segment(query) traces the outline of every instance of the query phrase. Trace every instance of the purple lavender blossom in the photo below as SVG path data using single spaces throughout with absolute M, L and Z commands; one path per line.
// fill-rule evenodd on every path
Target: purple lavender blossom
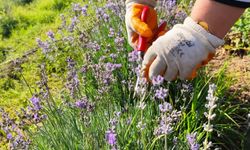
M 111 72 L 117 69 L 122 67 L 122 65 L 120 64 L 114 64 L 109 62 L 105 64 L 107 65 L 105 67 L 107 71 L 111 71 Z
M 110 16 L 108 14 L 104 13 L 103 16 L 102 16 L 105 22 L 109 22 L 110 18 Z
M 73 6 L 73 11 L 77 12 L 81 10 L 80 4 L 78 3 L 72 4 Z
M 7 139 L 10 140 L 13 138 L 12 134 L 10 133 L 7 134 Z
M 110 119 L 109 123 L 114 130 L 115 126 L 119 123 L 118 122 L 117 118 L 113 118 L 111 119 Z
M 53 31 L 51 30 L 47 32 L 47 36 L 52 40 L 55 40 L 55 36 Z
M 114 59 L 113 60 L 117 58 L 117 54 L 112 53 L 111 55 L 110 53 L 110 58 Z
M 106 5 L 106 7 L 110 10 L 116 15 L 117 15 L 121 14 L 120 10 L 121 10 L 118 5 L 118 4 L 115 3 L 110 0 L 109 0 Z
M 191 133 L 193 134 L 188 134 L 186 137 L 191 150 L 199 150 L 200 146 L 197 142 L 196 144 L 196 134 L 198 133 Z
M 116 135 L 114 131 L 110 130 L 107 131 L 105 136 L 107 141 L 109 145 L 114 146 L 115 145 L 117 141 L 116 140 Z
M 87 107 L 87 101 L 83 100 L 79 100 L 75 102 L 75 106 L 78 108 L 83 109 Z
M 87 16 L 88 14 L 87 13 L 88 5 L 86 5 L 81 8 L 82 14 L 83 16 Z
M 71 19 L 71 23 L 69 27 L 69 32 L 74 32 L 72 31 L 76 28 L 75 27 L 79 21 L 77 17 L 75 16 Z
M 40 38 L 37 38 L 36 41 L 38 45 L 42 50 L 44 54 L 48 53 L 50 50 L 50 46 L 48 42 L 46 41 L 47 42 L 42 42 Z
M 112 28 L 110 28 L 109 32 L 108 37 L 114 37 L 115 35 L 115 30 Z
M 88 69 L 88 67 L 89 66 L 85 65 L 83 66 L 82 66 L 81 70 L 80 68 L 81 73 L 86 73 Z
M 86 45 L 87 47 L 88 48 L 95 51 L 99 51 L 101 48 L 99 44 L 95 41 L 94 42 L 90 42 Z
M 132 117 L 130 117 L 126 120 L 126 124 L 129 125 L 130 125 L 132 121 Z
M 115 44 L 118 46 L 123 46 L 124 42 L 125 41 L 123 37 L 116 37 L 115 40 Z
M 183 22 L 186 17 L 188 16 L 186 12 L 182 10 L 180 10 L 180 12 L 179 10 L 175 16 L 175 19 L 180 20 L 178 21 Z
M 128 54 L 129 60 L 129 62 L 136 62 L 138 60 L 139 56 L 139 52 L 136 50 L 132 51 L 132 52 Z
M 42 106 L 41 108 L 40 102 L 40 99 L 38 97 L 34 96 L 29 100 L 31 101 L 33 105 L 35 110 L 41 110 Z
M 154 77 L 153 78 L 152 82 L 153 86 L 159 86 L 164 82 L 164 78 L 160 75 Z
M 97 8 L 96 11 L 96 15 L 98 19 L 102 19 L 102 18 L 105 13 L 103 8 Z
M 159 88 L 161 89 L 157 89 L 155 95 L 156 98 L 163 100 L 167 97 L 168 93 L 168 90 L 161 87 Z
M 172 111 L 173 108 L 171 104 L 167 102 L 163 102 L 165 103 L 159 105 L 160 111 L 164 113 L 165 112 L 170 111 L 168 112 Z
M 77 95 L 79 87 L 80 82 L 78 78 L 77 72 L 75 66 L 76 63 L 70 58 L 69 58 L 66 60 L 68 64 L 67 68 L 68 68 L 67 76 L 67 80 L 66 87 L 69 89 L 71 97 L 73 98 L 77 98 Z
M 175 7 L 177 3 L 176 4 L 176 0 L 167 0 L 166 4 L 167 8 L 169 8 L 170 9 Z

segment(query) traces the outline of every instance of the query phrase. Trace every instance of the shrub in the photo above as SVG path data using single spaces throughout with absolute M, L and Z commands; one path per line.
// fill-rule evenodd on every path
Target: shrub
M 30 4 L 30 3 L 34 1 L 32 0 L 12 0 L 16 3 L 22 5 Z
M 10 37 L 12 30 L 15 29 L 18 23 L 19 22 L 15 19 L 9 16 L 1 16 L 0 23 L 0 33 L 2 36 L 2 38 L 6 38 Z
M 0 47 L 0 63 L 4 61 L 5 61 L 7 54 L 7 49 L 4 47 Z

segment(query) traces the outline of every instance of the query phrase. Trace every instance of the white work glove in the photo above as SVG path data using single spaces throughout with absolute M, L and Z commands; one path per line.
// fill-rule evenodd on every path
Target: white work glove
M 137 48 L 138 40 L 139 35 L 140 35 L 147 38 L 148 46 L 151 45 L 152 41 L 153 36 L 154 38 L 154 33 L 158 26 L 157 23 L 157 14 L 154 8 L 156 5 L 156 1 L 154 0 L 127 0 L 126 3 L 126 13 L 125 20 L 128 37 L 128 41 L 131 46 L 135 49 Z M 144 6 L 149 6 L 150 8 L 148 15 L 146 23 L 141 21 L 141 16 Z
M 176 25 L 168 32 L 164 35 L 158 38 L 152 45 L 145 54 L 144 59 L 142 65 L 142 70 L 143 76 L 151 80 L 157 75 L 161 75 L 168 81 L 174 80 L 178 77 L 183 80 L 184 79 L 193 79 L 196 75 L 196 70 L 202 66 L 206 64 L 211 60 L 215 53 L 215 49 L 223 44 L 224 42 L 223 40 L 211 34 L 196 22 L 190 17 L 185 19 L 184 24 L 180 24 Z

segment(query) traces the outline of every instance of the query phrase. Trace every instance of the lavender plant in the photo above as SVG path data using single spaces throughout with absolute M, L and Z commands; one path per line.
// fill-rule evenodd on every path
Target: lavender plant
M 31 149 L 152 149 L 196 149 L 209 147 L 209 141 L 213 141 L 213 147 L 223 147 L 223 141 L 215 133 L 223 134 L 228 126 L 217 126 L 216 123 L 227 124 L 222 122 L 230 115 L 220 114 L 222 112 L 227 113 L 226 108 L 227 104 L 220 97 L 216 98 L 213 94 L 215 90 L 214 85 L 209 85 L 212 79 L 201 71 L 199 77 L 192 81 L 183 81 L 165 82 L 162 76 L 155 77 L 150 85 L 143 77 L 136 85 L 137 76 L 140 70 L 138 62 L 138 52 L 132 49 L 127 43 L 123 17 L 125 12 L 124 2 L 113 0 L 108 1 L 87 1 L 73 4 L 69 16 L 61 15 L 62 23 L 58 31 L 47 31 L 48 39 L 43 41 L 38 38 L 37 43 L 44 56 L 41 60 L 41 79 L 39 88 L 31 99 L 28 114 L 33 114 L 30 118 L 35 126 L 23 129 L 26 144 Z M 176 1 L 161 1 L 157 9 L 161 15 L 166 17 L 167 21 L 171 25 L 181 22 L 186 15 L 185 11 L 178 6 Z M 54 98 L 50 92 L 49 75 L 58 73 L 65 86 L 58 95 Z M 19 135 L 9 128 L 9 122 L 5 115 L 4 123 L 0 124 L 4 132 L 3 137 L 7 142 L 12 141 Z M 228 87 L 219 75 L 214 81 L 217 85 L 217 90 L 222 92 Z M 211 131 L 212 119 L 214 125 Z

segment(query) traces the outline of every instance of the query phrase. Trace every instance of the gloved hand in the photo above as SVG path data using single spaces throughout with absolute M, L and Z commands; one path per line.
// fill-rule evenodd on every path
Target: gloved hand
M 154 0 L 127 0 L 126 3 L 126 14 L 125 19 L 126 27 L 128 35 L 128 41 L 131 47 L 132 46 L 135 50 L 137 47 L 138 41 L 139 35 L 140 35 L 147 38 L 147 44 L 150 45 L 151 45 L 152 41 L 153 41 L 154 33 L 157 29 L 158 25 L 157 24 L 157 14 L 154 8 L 156 5 L 156 1 Z M 146 22 L 142 22 L 141 20 L 141 16 L 143 9 L 145 5 L 150 7 L 150 10 L 148 14 L 148 18 Z
M 142 75 L 150 80 L 152 80 L 154 76 L 161 75 L 168 81 L 174 80 L 178 77 L 183 80 L 184 79 L 193 79 L 196 75 L 197 69 L 206 64 L 211 60 L 215 53 L 215 49 L 223 44 L 224 42 L 223 40 L 211 34 L 191 18 L 189 17 L 185 19 L 184 24 L 180 24 L 176 25 L 169 31 L 164 35 L 158 38 L 152 45 L 145 54 L 144 59 L 142 65 Z

